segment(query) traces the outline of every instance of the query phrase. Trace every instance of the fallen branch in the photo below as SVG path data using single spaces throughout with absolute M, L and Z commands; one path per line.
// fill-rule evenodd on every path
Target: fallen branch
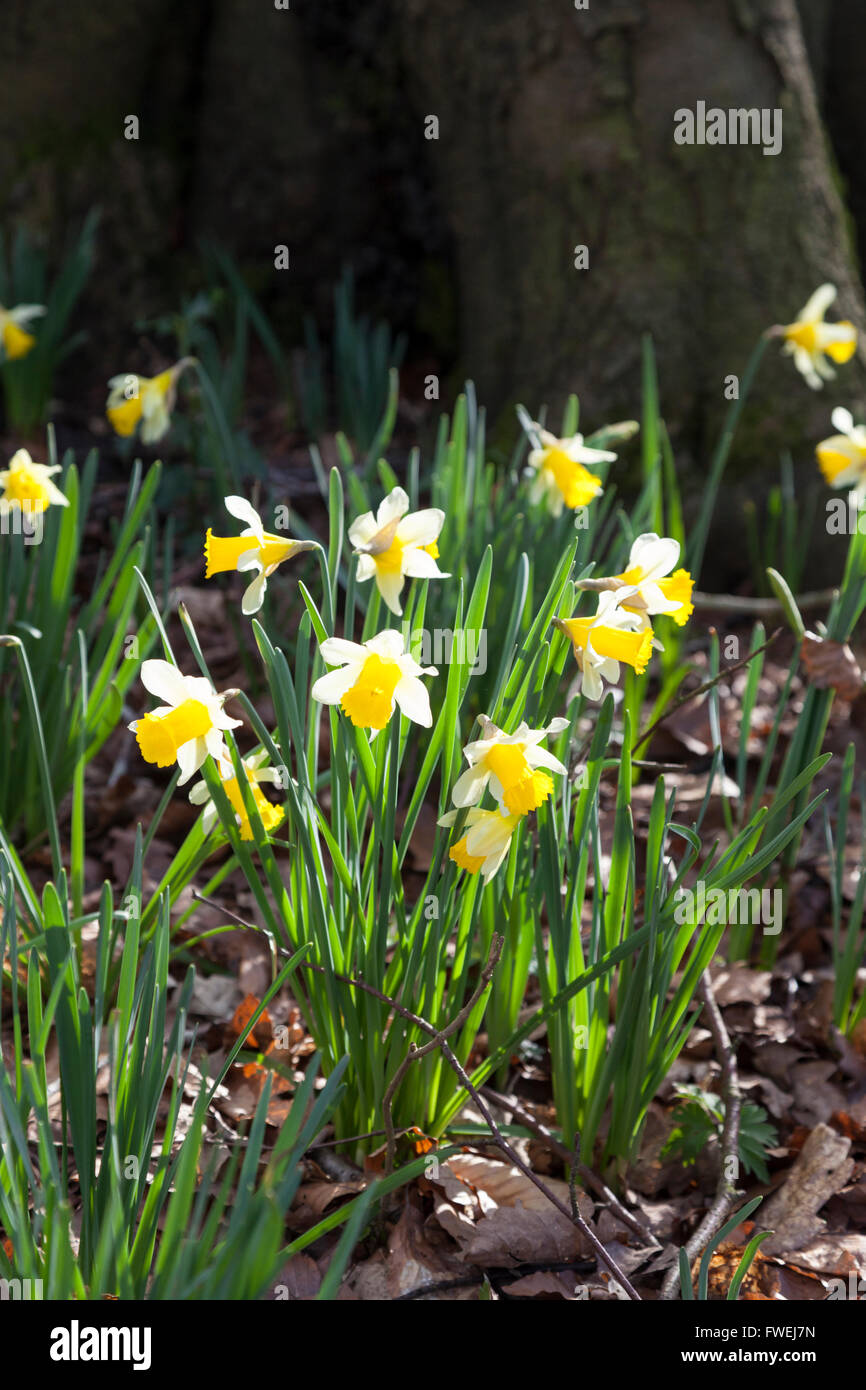
M 715 1196 L 701 1223 L 683 1247 L 691 1264 L 721 1227 L 735 1201 L 741 1194 L 728 1172 L 739 1173 L 739 1130 L 742 1099 L 734 1050 L 713 992 L 708 972 L 704 971 L 700 979 L 699 988 L 710 1031 L 713 1037 L 721 1068 L 721 1089 L 724 1106 L 724 1121 L 720 1142 L 720 1169 Z M 671 1301 L 679 1291 L 679 1262 L 672 1265 L 663 1282 L 660 1297 Z
M 486 1085 L 481 1092 L 494 1103 L 507 1110 L 523 1125 L 549 1146 L 557 1155 L 570 1165 L 572 1176 L 579 1175 L 586 1186 L 596 1193 L 634 1234 L 649 1244 L 658 1244 L 657 1240 L 642 1224 L 639 1219 L 626 1209 L 610 1188 L 563 1143 L 515 1097 L 502 1095 Z

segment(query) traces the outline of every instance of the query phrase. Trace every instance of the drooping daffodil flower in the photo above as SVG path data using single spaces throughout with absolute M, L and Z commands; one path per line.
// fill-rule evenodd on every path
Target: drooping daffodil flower
M 204 551 L 206 563 L 205 577 L 209 578 L 218 573 L 230 571 L 246 572 L 255 571 L 255 577 L 244 592 L 241 611 L 249 617 L 261 609 L 268 579 L 282 563 L 299 553 L 315 548 L 316 542 L 298 540 L 264 531 L 262 520 L 251 504 L 242 497 L 231 495 L 224 498 L 225 505 L 230 514 L 248 525 L 239 537 L 215 537 L 209 527 L 206 536 Z
M 857 331 L 853 323 L 846 320 L 834 323 L 826 323 L 823 316 L 838 294 L 834 284 L 825 283 L 816 290 L 792 323 L 770 331 L 786 339 L 782 351 L 794 357 L 794 364 L 812 389 L 821 389 L 824 381 L 834 378 L 836 374 L 828 359 L 836 363 L 844 363 L 852 357 L 857 347 Z
M 576 617 L 569 619 L 554 619 L 554 625 L 570 638 L 581 675 L 582 693 L 590 700 L 599 701 L 603 694 L 603 678 L 612 683 L 619 681 L 620 663 L 628 664 L 639 674 L 644 673 L 652 652 L 653 634 L 650 626 L 644 626 L 643 615 L 630 611 L 623 605 L 636 590 L 624 587 L 612 592 L 600 593 L 597 613 L 591 617 Z
M 176 762 L 181 770 L 179 785 L 183 785 L 202 766 L 208 754 L 218 761 L 227 761 L 223 732 L 238 727 L 242 722 L 225 715 L 224 702 L 238 692 L 232 691 L 217 693 L 205 677 L 184 676 L 173 664 L 159 658 L 142 662 L 141 680 L 148 692 L 166 703 L 127 726 L 135 733 L 138 746 L 145 761 L 164 768 Z
M 176 399 L 177 383 L 182 372 L 194 363 L 192 358 L 183 358 L 171 367 L 152 378 L 131 374 L 116 375 L 108 383 L 110 390 L 106 407 L 106 415 L 116 434 L 122 437 L 131 437 L 139 426 L 142 443 L 151 444 L 158 442 L 168 431 Z
M 499 810 L 487 810 L 475 807 L 466 814 L 467 833 L 449 850 L 449 858 L 461 868 L 473 875 L 481 871 L 485 884 L 496 873 L 507 855 L 513 833 L 522 816 L 516 814 L 502 815 Z M 453 825 L 460 812 L 452 811 L 444 814 L 438 821 L 439 826 L 449 827 Z
M 266 749 L 246 757 L 242 760 L 251 793 L 265 832 L 269 833 L 281 824 L 285 816 L 284 809 L 271 803 L 260 790 L 259 783 L 282 785 L 280 770 L 267 766 L 268 755 Z M 235 818 L 240 828 L 241 840 L 252 840 L 254 835 L 238 778 L 230 761 L 221 761 L 218 767 L 223 789 L 235 813 Z M 205 780 L 193 784 L 188 797 L 192 804 L 203 806 L 202 829 L 207 835 L 217 821 L 218 813 Z
M 25 325 L 29 324 L 32 320 L 45 314 L 45 306 L 33 304 L 25 304 L 7 310 L 0 304 L 0 361 L 20 359 L 27 355 L 36 344 L 36 337 L 26 329 Z
M 407 577 L 425 579 L 451 577 L 437 567 L 438 540 L 446 514 L 439 508 L 424 509 L 414 513 L 409 512 L 409 499 L 402 487 L 395 487 L 380 503 L 377 513 L 367 512 L 354 521 L 348 531 L 348 538 L 358 556 L 357 581 L 362 582 L 375 577 L 378 589 L 388 608 L 397 615 L 403 614 L 400 598 Z
M 389 628 L 361 644 L 341 638 L 327 638 L 320 645 L 321 656 L 328 665 L 338 667 L 319 678 L 312 687 L 312 697 L 325 705 L 339 705 L 355 726 L 378 731 L 385 727 L 393 714 L 396 705 L 406 717 L 424 727 L 431 727 L 432 721 L 429 695 L 419 676 L 439 674 L 435 667 L 422 667 L 404 647 L 402 633 Z
M 568 769 L 550 752 L 538 746 L 550 735 L 556 735 L 568 726 L 568 720 L 560 718 L 554 719 L 545 729 L 533 730 L 523 721 L 514 733 L 506 734 L 485 715 L 480 715 L 482 737 L 466 745 L 463 750 L 470 767 L 458 779 L 452 791 L 452 800 L 457 807 L 478 805 L 488 784 L 503 817 L 510 814 L 523 815 L 538 808 L 550 795 L 555 785 L 545 769 L 564 775 Z
M 841 488 L 846 487 L 853 488 L 866 487 L 866 426 L 855 425 L 850 411 L 838 406 L 832 413 L 831 420 L 838 433 L 819 443 L 816 448 L 816 455 L 824 478 L 829 486 Z
M 68 499 L 51 480 L 53 475 L 61 471 L 60 465 L 49 466 L 34 462 L 27 450 L 22 448 L 16 451 L 5 470 L 0 471 L 0 487 L 2 491 L 0 498 L 0 516 L 4 516 L 16 506 L 26 512 L 42 514 L 49 505 L 69 506 Z

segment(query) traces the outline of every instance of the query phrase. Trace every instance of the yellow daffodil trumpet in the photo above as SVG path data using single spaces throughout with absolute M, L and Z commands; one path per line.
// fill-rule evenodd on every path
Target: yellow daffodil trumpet
M 231 571 L 246 572 L 255 571 L 255 577 L 243 594 L 242 612 L 249 617 L 261 610 L 268 579 L 283 562 L 302 552 L 316 548 L 316 542 L 298 540 L 273 534 L 265 531 L 260 517 L 249 502 L 238 496 L 226 496 L 224 500 L 228 512 L 248 525 L 239 537 L 215 537 L 209 527 L 206 536 L 204 552 L 206 564 L 205 577 L 209 579 L 218 573 Z
M 645 615 L 629 611 L 624 605 L 636 591 L 629 585 L 613 591 L 601 593 L 596 614 L 591 617 L 576 617 L 569 619 L 554 619 L 554 625 L 570 639 L 580 671 L 583 694 L 592 701 L 601 700 L 603 693 L 603 678 L 612 683 L 619 681 L 620 663 L 631 665 L 638 675 L 644 673 L 652 652 L 653 634 L 651 626 L 645 626 Z

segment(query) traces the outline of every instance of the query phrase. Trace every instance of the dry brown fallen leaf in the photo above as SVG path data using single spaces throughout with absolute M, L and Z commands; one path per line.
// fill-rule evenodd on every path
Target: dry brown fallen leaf
M 863 690 L 863 675 L 853 653 L 848 645 L 829 640 L 807 631 L 801 644 L 801 660 L 811 683 L 821 689 L 834 688 L 841 698 L 850 701 L 856 699 Z
M 849 1158 L 851 1142 L 822 1123 L 814 1127 L 781 1188 L 772 1195 L 760 1212 L 760 1228 L 774 1232 L 760 1247 L 766 1256 L 799 1249 L 826 1230 L 826 1224 L 817 1214 L 827 1201 L 845 1185 L 854 1167 L 853 1160 Z

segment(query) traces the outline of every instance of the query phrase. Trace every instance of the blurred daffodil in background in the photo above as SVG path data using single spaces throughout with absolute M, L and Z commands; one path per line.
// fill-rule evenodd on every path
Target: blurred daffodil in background
M 816 290 L 804 306 L 793 323 L 771 330 L 785 338 L 783 352 L 793 356 L 795 366 L 812 389 L 821 389 L 824 381 L 834 378 L 836 374 L 828 359 L 836 363 L 846 363 L 855 352 L 857 344 L 857 331 L 852 322 L 845 320 L 830 324 L 824 321 L 824 315 L 837 296 L 837 289 L 832 283 L 825 283 Z
M 181 373 L 194 363 L 192 358 L 183 358 L 170 368 L 151 378 L 130 374 L 116 375 L 109 380 L 109 394 L 106 407 L 106 415 L 115 433 L 122 437 L 130 437 L 140 428 L 140 436 L 143 444 L 157 443 L 168 431 L 176 399 L 177 383 Z
M 532 435 L 540 446 L 532 449 L 529 453 L 527 475 L 533 479 L 529 498 L 533 503 L 545 501 L 551 515 L 558 518 L 564 507 L 574 510 L 587 505 L 603 491 L 601 478 L 590 470 L 602 462 L 614 462 L 617 456 L 614 452 L 585 445 L 583 435 L 578 433 L 568 438 L 558 438 L 532 420 L 531 425 Z
M 68 500 L 52 480 L 52 476 L 61 471 L 60 465 L 47 466 L 33 461 L 28 451 L 22 448 L 16 451 L 5 470 L 0 471 L 0 515 L 5 515 L 16 505 L 23 510 L 42 514 L 49 505 L 69 506 Z
M 830 486 L 840 488 L 866 486 L 866 426 L 855 425 L 850 411 L 842 407 L 838 407 L 832 412 L 831 421 L 838 433 L 820 442 L 816 447 L 817 459 L 825 480 Z
M 35 304 L 23 304 L 7 310 L 0 304 L 0 360 L 15 360 L 26 356 L 36 344 L 36 337 L 25 327 L 36 318 L 44 315 L 46 311 L 44 306 Z

